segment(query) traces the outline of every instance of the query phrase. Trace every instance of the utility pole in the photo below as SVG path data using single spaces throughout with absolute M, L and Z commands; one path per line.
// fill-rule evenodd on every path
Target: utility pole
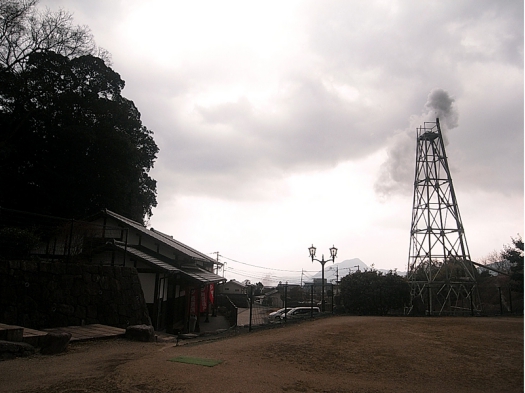
M 210 254 L 216 254 L 216 262 L 217 260 L 216 268 L 216 272 L 215 272 L 218 276 L 219 272 L 219 255 L 220 255 L 218 251 L 217 252 L 213 252 Z M 223 277 L 224 275 L 224 270 L 223 272 Z

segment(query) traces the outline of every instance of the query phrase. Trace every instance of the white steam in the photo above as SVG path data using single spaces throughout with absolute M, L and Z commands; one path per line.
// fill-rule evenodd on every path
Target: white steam
M 410 126 L 403 131 L 397 131 L 395 135 L 390 138 L 387 150 L 387 159 L 381 166 L 379 175 L 374 187 L 377 194 L 384 198 L 394 194 L 411 194 L 413 191 L 413 184 L 415 165 L 416 128 L 422 125 L 426 121 L 434 122 L 436 118 L 439 118 L 445 144 L 447 144 L 447 132 L 452 129 L 458 126 L 458 115 L 457 111 L 453 105 L 454 99 L 450 96 L 448 92 L 442 89 L 434 89 L 429 94 L 422 114 L 418 116 L 412 115 L 409 120 Z

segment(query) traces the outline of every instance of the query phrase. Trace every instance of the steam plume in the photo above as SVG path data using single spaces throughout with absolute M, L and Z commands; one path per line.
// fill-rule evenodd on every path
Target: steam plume
M 442 89 L 434 89 L 429 94 L 422 114 L 418 116 L 411 116 L 409 122 L 411 126 L 403 131 L 398 131 L 389 141 L 389 145 L 387 148 L 387 159 L 381 166 L 380 173 L 374 187 L 377 194 L 384 198 L 394 194 L 408 194 L 412 193 L 414 171 L 415 163 L 416 129 L 426 121 L 434 121 L 439 117 L 443 134 L 444 142 L 448 144 L 447 135 L 448 131 L 458 126 L 458 113 L 454 106 L 454 99 L 450 96 L 448 92 Z

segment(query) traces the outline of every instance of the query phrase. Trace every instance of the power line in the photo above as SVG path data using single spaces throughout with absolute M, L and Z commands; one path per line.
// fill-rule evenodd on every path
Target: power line
M 300 273 L 303 271 L 293 270 L 289 270 L 272 268 L 254 265 L 243 262 L 242 262 L 220 255 L 221 257 L 231 261 L 234 262 L 249 266 L 258 268 L 263 269 L 271 270 L 275 271 L 279 271 L 296 273 Z M 315 271 L 311 271 L 309 272 L 313 272 Z

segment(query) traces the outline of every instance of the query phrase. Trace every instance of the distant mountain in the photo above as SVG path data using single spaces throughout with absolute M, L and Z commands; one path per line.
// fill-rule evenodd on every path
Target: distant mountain
M 329 262 L 325 264 L 325 278 L 327 283 L 335 283 L 337 279 L 341 280 L 341 278 L 345 276 L 358 270 L 362 271 L 367 270 L 371 268 L 358 258 L 352 258 L 354 259 L 344 260 L 344 261 L 332 264 Z M 313 278 L 322 278 L 322 271 L 320 271 L 314 275 Z

